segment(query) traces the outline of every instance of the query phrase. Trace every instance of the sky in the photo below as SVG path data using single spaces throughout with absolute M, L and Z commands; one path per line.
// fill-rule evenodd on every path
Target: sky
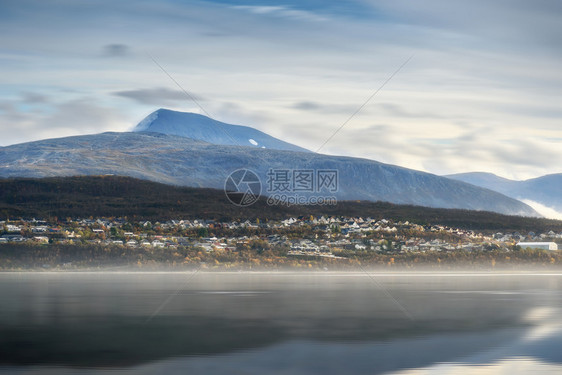
M 248 125 L 289 142 L 315 151 L 392 76 L 389 82 L 321 149 L 322 153 L 363 157 L 441 175 L 474 171 L 491 172 L 507 178 L 525 179 L 562 171 L 562 2 L 539 0 L 453 1 L 449 0 L 257 1 L 212 1 L 0 0 L 0 146 L 42 139 L 110 131 L 128 131 L 152 111 L 162 108 L 203 113 L 167 74 L 195 98 L 211 117 L 228 123 Z

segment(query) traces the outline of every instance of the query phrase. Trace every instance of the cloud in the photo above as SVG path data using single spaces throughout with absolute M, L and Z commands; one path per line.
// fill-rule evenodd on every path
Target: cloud
M 183 92 L 179 90 L 174 90 L 166 88 L 152 88 L 150 89 L 143 89 L 129 90 L 113 92 L 113 95 L 130 99 L 136 101 L 137 103 L 158 106 L 174 105 L 179 102 L 190 101 L 192 100 Z M 190 95 L 198 101 L 202 101 L 203 99 L 190 93 Z
M 312 21 L 317 22 L 322 21 L 326 21 L 328 18 L 312 12 L 304 10 L 296 9 L 290 7 L 282 6 L 269 6 L 263 5 L 253 6 L 243 5 L 241 6 L 232 6 L 233 9 L 245 11 L 258 15 L 265 15 L 284 18 L 295 20 Z
M 443 119 L 444 117 L 442 114 L 429 112 L 425 111 L 413 112 L 406 109 L 404 107 L 394 103 L 376 103 L 373 105 L 380 108 L 387 113 L 387 114 L 396 118 L 412 118 L 417 119 L 424 118 Z
M 124 44 L 108 44 L 103 47 L 103 56 L 108 57 L 125 57 L 130 55 L 130 47 Z
M 522 200 L 522 202 L 530 206 L 536 211 L 543 216 L 550 219 L 562 220 L 562 212 L 560 212 L 553 208 L 549 207 L 546 206 L 542 204 L 531 200 L 525 199 L 526 200 Z
M 29 104 L 43 104 L 51 102 L 47 95 L 42 94 L 34 92 L 25 92 L 23 93 L 22 94 L 22 101 Z
M 307 111 L 315 111 L 320 110 L 325 107 L 323 106 L 318 103 L 310 101 L 301 101 L 293 104 L 292 107 L 293 108 L 300 110 Z
M 5 131 L 0 142 L 1 146 L 48 138 L 56 138 L 66 136 L 98 133 L 106 131 L 125 131 L 129 125 L 129 121 L 125 113 L 117 109 L 101 105 L 91 98 L 85 97 L 68 101 L 56 102 L 48 96 L 44 101 L 50 104 L 34 111 L 29 111 L 25 105 L 22 99 L 0 103 L 0 111 L 2 115 L 0 119 L 0 129 L 11 129 L 10 133 Z
M 289 108 L 295 109 L 300 111 L 315 112 L 321 112 L 331 114 L 343 114 L 347 113 L 349 115 L 356 111 L 359 106 L 347 105 L 343 104 L 323 103 L 312 101 L 306 101 L 299 101 L 292 104 Z M 367 113 L 369 109 L 364 109 L 363 113 Z

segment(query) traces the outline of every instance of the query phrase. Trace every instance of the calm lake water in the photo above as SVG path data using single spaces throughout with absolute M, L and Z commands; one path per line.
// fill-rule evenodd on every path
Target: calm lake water
M 389 374 L 562 374 L 562 274 L 451 274 L 311 273 L 47 273 L 0 273 L 0 373 L 25 374 Z

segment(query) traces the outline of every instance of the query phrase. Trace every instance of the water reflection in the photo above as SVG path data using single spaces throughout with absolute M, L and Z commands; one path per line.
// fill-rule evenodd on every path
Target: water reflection
M 374 274 L 375 284 L 366 274 L 220 273 L 181 274 L 177 273 L 0 273 L 0 372 L 28 374 L 45 373 L 132 373 L 286 374 L 479 373 L 541 373 L 562 373 L 560 298 L 562 275 L 488 275 Z

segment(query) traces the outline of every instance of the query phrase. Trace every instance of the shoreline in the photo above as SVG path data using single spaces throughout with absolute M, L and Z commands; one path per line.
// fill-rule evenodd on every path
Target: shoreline
M 196 275 L 194 274 L 217 275 L 289 275 L 349 276 L 382 277 L 404 276 L 425 277 L 440 276 L 449 277 L 484 276 L 562 276 L 562 268 L 558 271 L 552 270 L 521 270 L 517 271 L 511 270 L 460 270 L 456 271 L 446 270 L 441 271 L 431 270 L 407 270 L 383 271 L 375 269 L 327 271 L 319 270 L 232 270 L 228 271 L 222 270 L 136 270 L 92 269 L 75 269 L 73 270 L 0 270 L 0 275 L 7 274 L 69 274 L 148 274 L 152 275 L 163 274 L 170 275 L 175 274 Z

